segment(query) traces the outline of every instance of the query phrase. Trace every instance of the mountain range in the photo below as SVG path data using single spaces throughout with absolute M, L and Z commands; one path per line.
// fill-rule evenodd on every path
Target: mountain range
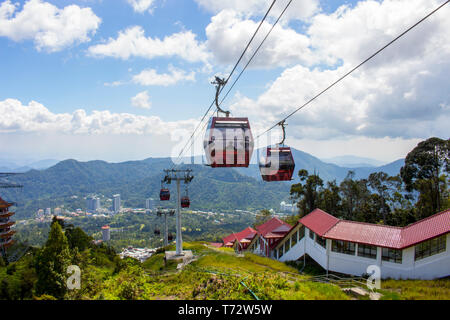
M 158 199 L 163 174 L 162 170 L 174 166 L 171 158 L 149 158 L 144 160 L 113 163 L 98 161 L 81 162 L 74 160 L 64 160 L 46 169 L 40 170 L 32 169 L 15 177 L 12 181 L 24 185 L 24 189 L 6 189 L 1 191 L 1 197 L 18 203 L 17 216 L 24 218 L 32 216 L 37 209 L 64 205 L 70 208 L 85 208 L 85 197 L 91 194 L 101 194 L 108 198 L 115 194 L 120 193 L 126 207 L 144 207 L 146 198 L 150 197 Z M 179 166 L 192 168 L 195 177 L 188 190 L 193 209 L 212 210 L 224 210 L 247 209 L 256 210 L 267 208 L 278 209 L 280 201 L 289 199 L 290 185 L 299 181 L 296 174 L 294 181 L 265 183 L 261 179 L 258 166 L 254 163 L 247 168 L 212 168 L 199 164 Z M 292 149 L 297 171 L 304 168 L 310 173 L 317 172 L 324 181 L 330 181 L 336 179 L 338 183 L 344 179 L 350 170 L 354 171 L 356 179 L 365 178 L 372 172 L 383 171 L 390 175 L 397 175 L 405 160 L 399 160 L 380 167 L 347 168 L 324 162 L 317 158 L 300 150 Z M 170 186 L 174 195 L 174 184 Z M 175 202 L 169 201 L 172 206 Z M 107 206 L 105 201 L 101 204 Z

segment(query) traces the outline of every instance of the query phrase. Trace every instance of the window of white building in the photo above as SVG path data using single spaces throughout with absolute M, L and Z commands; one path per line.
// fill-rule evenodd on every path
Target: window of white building
M 377 247 L 375 246 L 368 245 L 362 244 L 358 244 L 358 256 L 365 257 L 369 258 L 376 259 L 377 255 Z
M 416 261 L 445 251 L 446 249 L 446 235 L 441 236 L 421 243 L 415 246 L 415 259 Z
M 402 250 L 399 250 L 387 248 L 382 248 L 382 260 L 385 261 L 397 263 L 402 263 Z
M 346 241 L 337 240 L 333 240 L 332 242 L 332 246 L 331 250 L 334 252 L 342 253 L 344 254 L 355 255 L 355 243 Z
M 318 235 L 316 235 L 316 242 L 323 247 L 326 248 L 326 239 L 321 237 Z

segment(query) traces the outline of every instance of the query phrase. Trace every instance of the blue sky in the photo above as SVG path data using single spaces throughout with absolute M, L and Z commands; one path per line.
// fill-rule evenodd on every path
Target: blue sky
M 226 76 L 271 2 L 267 0 L 230 1 L 206 0 L 71 0 L 29 0 L 25 1 L 0 1 L 0 114 L 0 144 L 7 157 L 16 157 L 119 161 L 176 154 L 184 136 L 189 136 L 214 97 L 214 88 L 209 82 L 215 74 Z M 288 121 L 288 144 L 322 158 L 351 154 L 369 157 L 388 162 L 402 157 L 420 141 L 431 136 L 449 137 L 448 121 L 450 104 L 448 75 L 450 58 L 447 6 L 337 88 Z M 421 0 L 345 1 L 294 0 L 283 18 L 224 104 L 235 116 L 249 116 L 255 135 L 269 127 L 444 1 Z M 252 49 L 257 45 L 288 0 L 278 0 Z M 201 153 L 201 143 L 197 143 L 195 153 Z

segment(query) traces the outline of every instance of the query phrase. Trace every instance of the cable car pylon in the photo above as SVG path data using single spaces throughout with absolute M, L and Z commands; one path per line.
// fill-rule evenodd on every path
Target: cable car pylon
M 172 216 L 175 214 L 175 210 L 173 209 L 162 209 L 160 206 L 157 210 L 157 216 L 159 217 L 164 216 L 164 247 L 168 246 L 169 237 L 168 230 L 167 215 Z
M 181 201 L 180 184 L 182 181 L 187 185 L 192 181 L 194 177 L 191 169 L 182 170 L 170 169 L 163 170 L 166 174 L 163 181 L 167 182 L 169 185 L 172 181 L 176 181 L 177 185 L 177 196 L 176 219 L 176 256 L 184 256 L 183 249 L 182 235 L 181 224 Z

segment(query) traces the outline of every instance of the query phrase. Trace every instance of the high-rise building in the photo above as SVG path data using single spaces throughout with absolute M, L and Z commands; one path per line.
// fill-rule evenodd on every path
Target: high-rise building
M 120 194 L 117 194 L 113 196 L 112 211 L 115 213 L 119 213 L 120 211 L 121 205 L 121 201 Z
M 103 242 L 109 241 L 110 239 L 110 227 L 107 225 L 102 227 L 102 238 Z
M 156 209 L 156 203 L 155 199 L 151 198 L 147 198 L 149 199 L 146 199 L 146 210 L 152 210 L 152 211 Z
M 94 212 L 100 209 L 100 199 L 96 197 L 87 197 L 86 202 L 87 211 L 92 212 Z

